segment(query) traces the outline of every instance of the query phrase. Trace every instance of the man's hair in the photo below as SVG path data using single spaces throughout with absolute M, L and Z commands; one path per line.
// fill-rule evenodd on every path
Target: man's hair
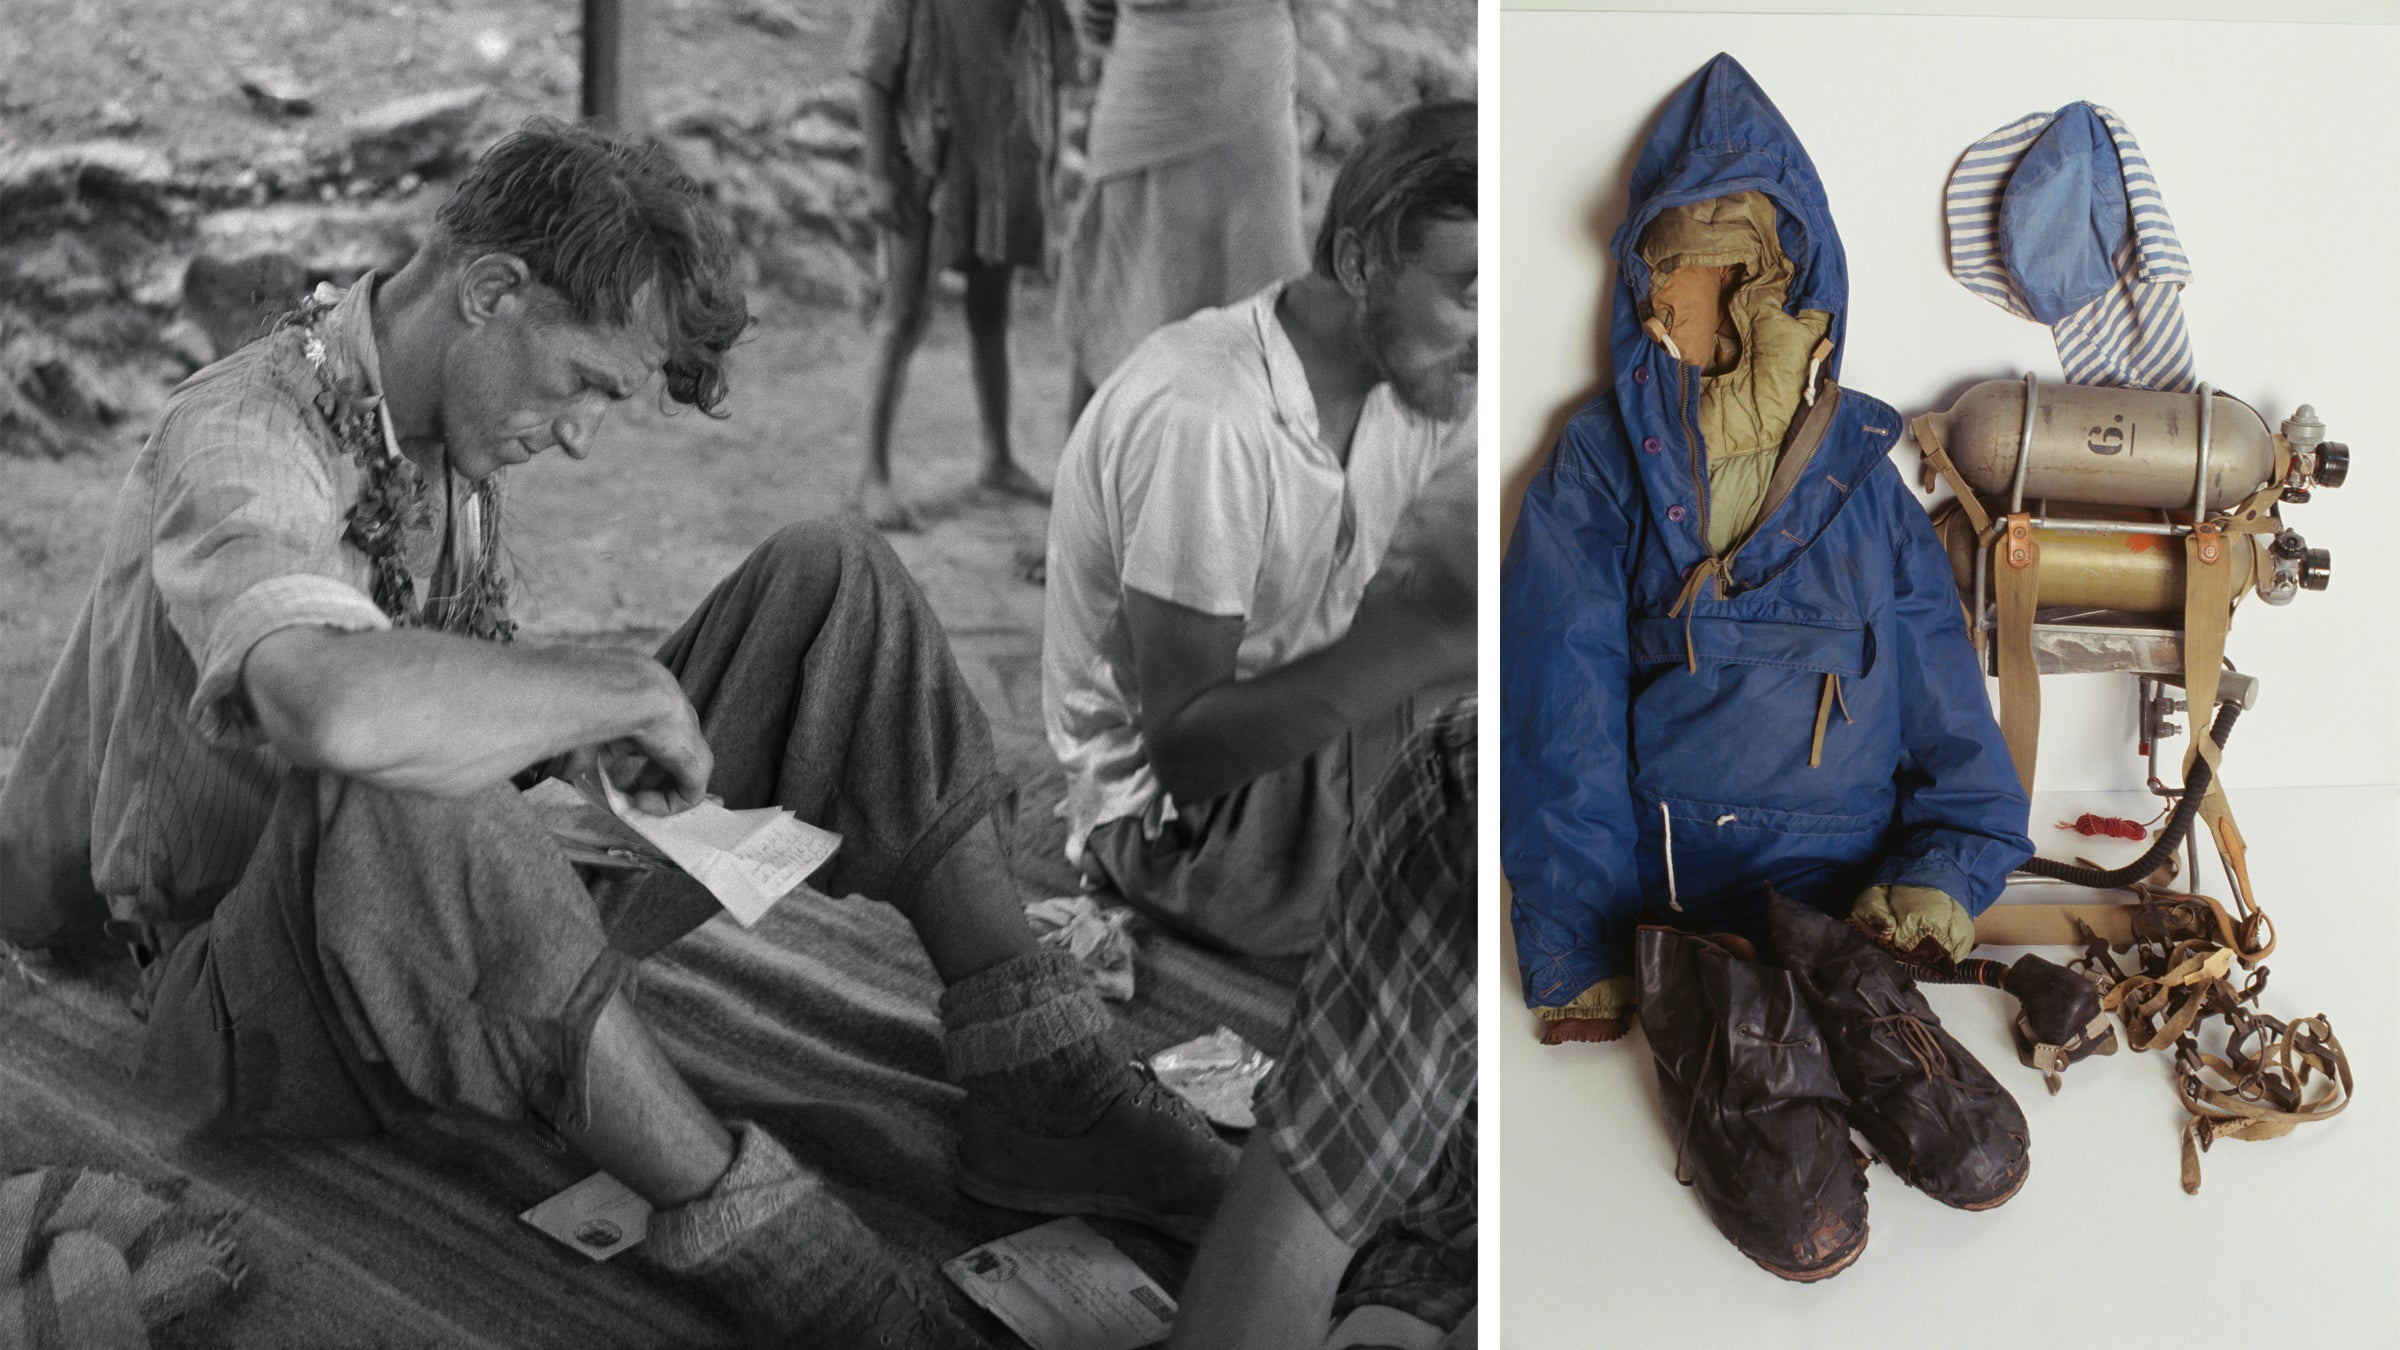
M 437 239 L 444 248 L 469 258 L 502 251 L 523 259 L 536 279 L 562 296 L 579 322 L 623 325 L 635 320 L 634 306 L 646 289 L 654 289 L 666 326 L 665 384 L 669 397 L 717 416 L 728 389 L 723 356 L 750 322 L 726 230 L 699 186 L 658 146 L 627 142 L 548 118 L 535 118 L 488 150 L 439 210 Z
M 1421 104 L 1392 117 L 1370 132 L 1345 160 L 1334 182 L 1315 244 L 1314 270 L 1335 277 L 1335 241 L 1345 228 L 1357 232 L 1370 267 L 1389 269 L 1419 245 L 1427 218 L 1474 218 L 1477 213 L 1476 104 L 1461 99 Z

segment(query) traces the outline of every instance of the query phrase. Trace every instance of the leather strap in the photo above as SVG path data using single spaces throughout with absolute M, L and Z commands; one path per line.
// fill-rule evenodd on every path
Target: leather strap
M 2248 540 L 2229 535 L 2215 522 L 2202 522 L 2186 540 L 2187 580 L 2184 625 L 2185 688 L 2194 735 L 2183 765 L 2187 782 L 2194 764 L 2204 759 L 2212 768 L 2211 782 L 2198 808 L 2199 822 L 2205 825 L 2238 890 L 2234 901 L 2244 914 L 2228 943 L 2251 965 L 2273 951 L 2273 926 L 2257 905 L 2246 863 L 2246 847 L 2224 792 L 2220 749 L 2204 729 L 2214 714 L 2233 602 L 2231 551 L 2249 545 Z
M 2073 966 L 2101 988 L 2103 1008 L 2123 1021 L 2126 1041 L 2136 1052 L 2172 1047 L 2177 1063 L 2176 1091 L 2188 1116 L 2182 1132 L 2180 1182 L 2187 1195 L 2201 1185 L 2199 1155 L 2218 1139 L 2271 1139 L 2304 1124 L 2331 1118 L 2347 1106 L 2354 1088 L 2351 1066 L 2325 1017 L 2306 1017 L 2287 1023 L 2255 1009 L 2265 972 L 2255 973 L 2238 989 L 2230 978 L 2239 951 L 2226 941 L 2235 925 L 2216 902 L 2205 896 L 2139 888 L 2143 898 L 2134 913 L 2134 940 L 2119 944 L 2083 927 L 2084 954 Z M 2221 1056 L 2202 1049 L 2203 1028 L 2221 1020 L 2227 1032 Z M 2133 957 L 2130 967 L 2119 962 L 2122 953 Z
M 1996 629 L 2000 729 L 2009 748 L 2022 786 L 2031 792 L 2039 739 L 2040 691 L 2031 630 L 2038 601 L 2040 546 L 2033 536 L 2028 512 L 2005 516 L 2000 534 L 1994 545 L 1994 564 L 1991 570 L 1997 600 Z
M 1975 528 L 1978 539 L 1986 538 L 1991 528 L 1991 519 L 1948 455 L 1941 433 L 1940 413 L 1927 412 L 1910 423 L 1912 434 L 1919 444 L 1925 466 L 1950 486 L 1961 508 Z M 1921 475 L 1921 480 L 1929 492 L 1932 485 L 1931 479 Z

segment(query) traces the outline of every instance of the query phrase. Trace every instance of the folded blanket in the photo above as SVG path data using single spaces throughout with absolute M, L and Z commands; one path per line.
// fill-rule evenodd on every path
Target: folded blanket
M 180 1186 L 151 1187 L 114 1173 L 76 1168 L 46 1168 L 18 1174 L 0 1183 L 0 1347 L 14 1350 L 145 1350 L 151 1328 L 209 1304 L 238 1284 L 244 1271 L 229 1234 L 233 1215 L 206 1215 L 179 1200 Z

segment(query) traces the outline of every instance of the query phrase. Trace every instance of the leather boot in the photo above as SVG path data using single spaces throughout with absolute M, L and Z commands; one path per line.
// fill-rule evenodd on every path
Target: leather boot
M 1745 959 L 1725 942 L 1647 926 L 1637 933 L 1638 1012 L 1656 1062 L 1665 1122 L 1678 1141 L 1677 1178 L 1694 1187 L 1713 1223 L 1746 1257 L 1789 1281 L 1814 1281 L 1836 1273 L 1856 1259 L 1867 1238 L 1864 1172 L 1843 1118 L 1841 1089 L 1799 992 L 1787 973 Z
M 2016 1193 L 2029 1172 L 2029 1131 L 2019 1106 L 2005 1089 L 1942 1025 L 1905 970 L 1877 944 L 1845 923 L 1769 891 L 1767 899 L 1768 930 L 1775 957 L 1799 984 L 1849 1100 L 1848 1119 L 1906 1182 L 1954 1208 L 1992 1209 Z

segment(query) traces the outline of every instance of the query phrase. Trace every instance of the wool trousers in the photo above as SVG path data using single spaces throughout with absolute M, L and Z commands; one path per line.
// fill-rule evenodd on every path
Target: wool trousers
M 715 901 L 691 879 L 669 870 L 588 887 L 517 792 L 504 786 L 453 799 L 393 791 L 321 773 L 291 773 L 240 884 L 145 975 L 149 1006 L 142 1078 L 189 1122 L 245 1131 L 321 1136 L 370 1132 L 411 1111 L 465 1111 L 502 1119 L 582 1120 L 584 1051 L 596 1016 L 638 962 L 716 913 Z M 794 524 L 757 549 L 659 650 L 693 702 L 715 759 L 710 789 L 734 809 L 776 804 L 844 836 L 841 848 L 811 884 L 912 907 L 932 868 L 988 813 L 1004 790 L 986 721 L 921 590 L 875 531 L 845 519 Z

